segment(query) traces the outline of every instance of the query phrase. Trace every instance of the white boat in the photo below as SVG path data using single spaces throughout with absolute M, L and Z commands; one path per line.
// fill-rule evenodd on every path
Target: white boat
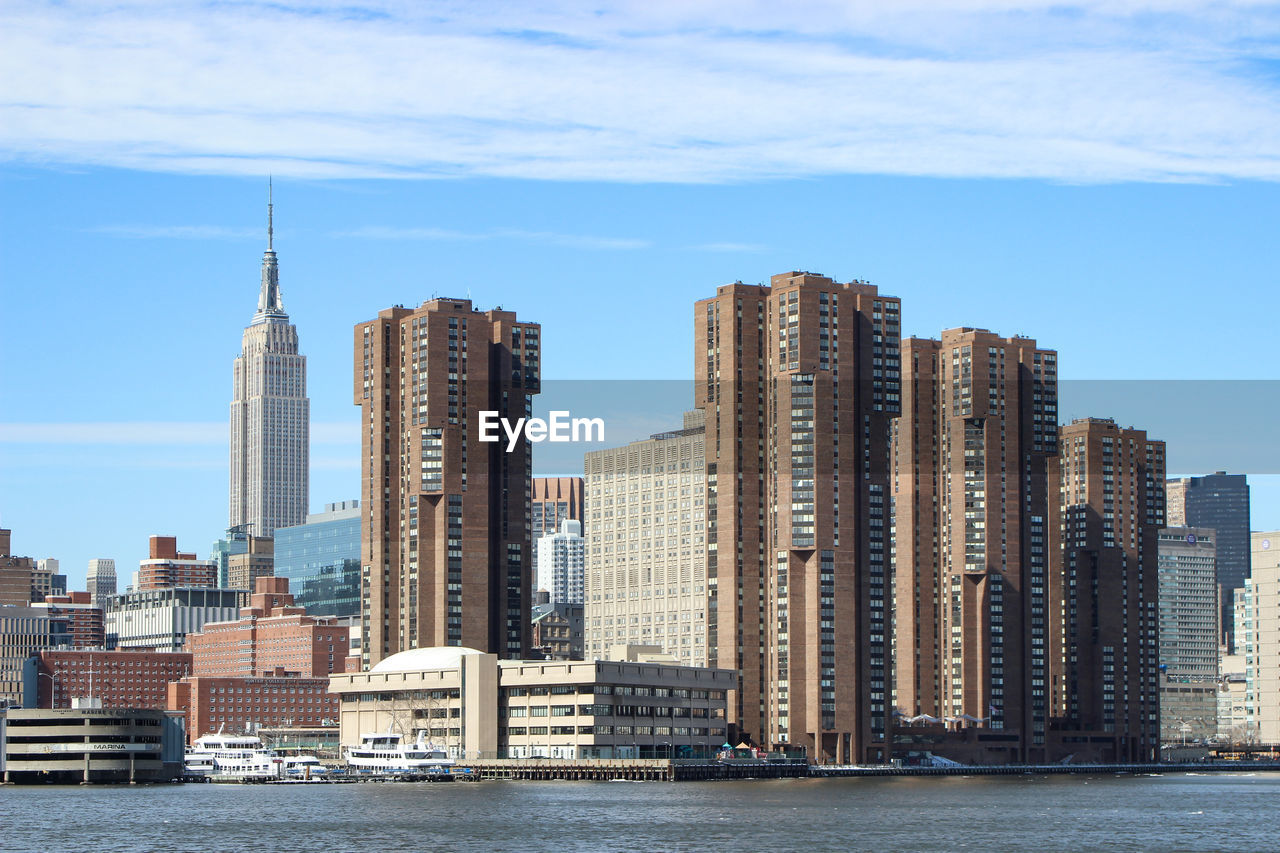
M 278 760 L 273 752 L 262 744 L 258 737 L 250 735 L 225 735 L 220 728 L 219 733 L 202 736 L 196 740 L 194 746 L 187 754 L 188 763 L 202 762 L 210 757 L 214 768 L 212 775 L 239 778 L 268 778 L 277 776 Z
M 205 777 L 213 775 L 216 771 L 213 754 L 203 749 L 187 748 L 184 755 L 184 775 L 194 777 Z
M 316 756 L 307 754 L 288 756 L 283 759 L 284 774 L 289 777 L 317 778 L 326 774 L 327 770 Z
M 345 754 L 349 768 L 354 772 L 372 773 L 377 772 L 403 772 L 420 773 L 447 772 L 455 763 L 444 750 L 427 743 L 421 733 L 415 744 L 408 746 L 402 745 L 402 736 L 397 733 L 363 733 L 360 746 L 346 747 Z

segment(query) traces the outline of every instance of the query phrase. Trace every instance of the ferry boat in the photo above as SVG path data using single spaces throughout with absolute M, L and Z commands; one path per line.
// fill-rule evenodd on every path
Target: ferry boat
M 277 758 L 271 750 L 263 745 L 258 737 L 250 735 L 225 735 L 220 728 L 218 733 L 202 736 L 196 740 L 193 748 L 187 751 L 186 764 L 190 766 L 205 763 L 211 759 L 213 766 L 213 775 L 238 778 L 269 778 L 277 775 Z
M 215 765 L 213 754 L 204 749 L 186 748 L 184 756 L 184 776 L 205 780 L 217 772 Z
M 377 772 L 409 772 L 420 773 L 447 772 L 455 763 L 444 750 L 425 743 L 424 734 L 419 735 L 417 742 L 411 746 L 403 746 L 401 734 L 391 732 L 362 734 L 361 745 L 346 748 L 346 758 L 349 768 L 354 772 L 372 773 Z

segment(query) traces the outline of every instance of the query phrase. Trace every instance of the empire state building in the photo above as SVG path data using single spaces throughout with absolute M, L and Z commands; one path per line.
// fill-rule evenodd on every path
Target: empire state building
M 298 333 L 283 308 L 279 286 L 277 258 L 273 249 L 272 204 L 268 203 L 268 247 L 262 260 L 261 283 L 256 313 L 243 333 L 242 352 L 234 361 L 233 394 L 230 410 L 230 527 L 245 526 L 246 531 L 256 536 L 272 536 L 276 528 L 305 523 L 309 502 L 309 402 L 306 389 L 306 357 L 298 353 Z

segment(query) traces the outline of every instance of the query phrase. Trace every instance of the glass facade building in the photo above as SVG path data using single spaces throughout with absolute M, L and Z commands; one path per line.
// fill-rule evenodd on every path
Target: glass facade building
M 360 614 L 361 590 L 360 547 L 360 512 L 358 500 L 326 505 L 324 513 L 308 514 L 306 524 L 275 530 L 275 576 L 288 578 L 296 605 L 305 607 L 308 615 L 358 619 Z

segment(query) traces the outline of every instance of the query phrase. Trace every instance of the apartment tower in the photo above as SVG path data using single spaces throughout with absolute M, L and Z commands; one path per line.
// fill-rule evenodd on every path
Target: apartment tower
M 230 409 L 230 505 L 228 526 L 262 537 L 271 536 L 276 528 L 304 523 L 309 503 L 309 402 L 306 389 L 306 358 L 298 352 L 298 333 L 282 306 L 276 254 L 273 249 L 272 204 L 268 203 L 268 247 L 263 257 L 258 307 L 243 335 L 241 353 L 233 363 L 233 398 Z
M 531 483 L 531 534 L 534 540 L 557 533 L 562 523 L 567 520 L 582 522 L 584 518 L 584 481 L 582 477 L 533 477 Z
M 533 397 L 540 389 L 540 327 L 503 310 L 476 311 L 469 300 L 439 298 L 412 309 L 393 307 L 354 328 L 354 403 L 361 407 L 362 467 L 363 665 L 367 667 L 392 654 L 412 648 L 450 645 L 476 648 L 506 658 L 519 658 L 530 645 L 530 580 L 533 562 L 529 522 L 531 448 L 522 436 L 509 453 L 506 440 L 481 442 L 480 415 L 488 411 L 512 423 L 531 414 Z
M 1051 727 L 1059 731 L 1063 751 L 1080 751 L 1071 744 L 1096 744 L 1111 737 L 1111 751 L 1096 758 L 1116 762 L 1151 762 L 1159 760 L 1159 684 L 1157 535 L 1164 525 L 1165 444 L 1149 439 L 1143 430 L 1119 428 L 1113 420 L 1088 418 L 1075 421 L 1059 430 L 1059 454 L 1051 462 L 1050 584 Z
M 730 700 L 730 719 L 739 734 L 771 746 L 802 745 L 815 760 L 877 761 L 886 759 L 889 632 L 888 447 L 891 421 L 899 412 L 900 301 L 863 282 L 840 283 L 806 271 L 773 275 L 769 286 L 730 284 L 695 305 L 695 404 L 704 410 L 707 491 L 708 665 L 741 672 L 741 688 Z
M 892 452 L 895 544 L 895 705 L 902 715 L 961 718 L 964 724 L 1011 731 L 1022 758 L 1043 755 L 1049 709 L 1048 594 L 1049 503 L 1047 465 L 1057 451 L 1057 355 L 1025 337 L 1004 338 L 982 329 L 960 328 L 942 332 L 941 340 L 911 338 L 902 341 L 903 411 L 896 425 Z

